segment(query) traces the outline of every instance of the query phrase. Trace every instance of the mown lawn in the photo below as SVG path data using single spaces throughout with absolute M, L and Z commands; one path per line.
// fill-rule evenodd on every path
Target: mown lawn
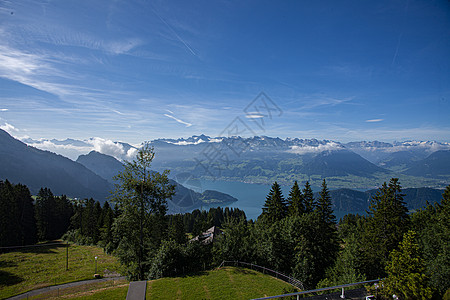
M 147 282 L 147 299 L 250 299 L 260 297 L 276 295 L 298 291 L 298 290 L 286 283 L 270 276 L 249 269 L 230 267 L 226 267 L 219 270 L 208 271 L 197 275 L 173 278 L 165 278 Z
M 82 280 L 92 279 L 95 271 L 95 256 L 97 256 L 97 273 L 103 275 L 105 269 L 120 272 L 120 265 L 115 257 L 105 254 L 101 248 L 90 246 L 80 246 L 71 244 L 69 248 L 69 268 L 66 272 L 66 245 L 63 244 L 38 247 L 22 248 L 6 253 L 0 254 L 0 299 L 6 298 L 15 295 L 31 290 L 53 285 Z

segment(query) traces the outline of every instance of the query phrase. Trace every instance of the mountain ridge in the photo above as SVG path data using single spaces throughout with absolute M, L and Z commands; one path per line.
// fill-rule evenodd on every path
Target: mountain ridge
M 48 187 L 57 195 L 64 194 L 70 197 L 87 198 L 92 197 L 103 202 L 109 195 L 109 191 L 112 186 L 104 179 L 82 165 L 75 162 L 61 155 L 31 147 L 15 139 L 3 130 L 0 130 L 0 179 L 4 180 L 8 179 L 10 182 L 25 184 L 30 188 L 31 192 L 36 194 L 41 187 Z

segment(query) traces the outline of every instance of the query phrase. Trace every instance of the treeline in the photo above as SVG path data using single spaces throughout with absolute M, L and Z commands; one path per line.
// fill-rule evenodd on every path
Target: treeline
M 233 218 L 222 223 L 223 233 L 212 244 L 204 245 L 174 238 L 163 240 L 155 252 L 149 256 L 149 268 L 146 273 L 148 278 L 155 278 L 181 275 L 186 272 L 216 266 L 223 260 L 236 260 L 261 265 L 290 275 L 302 281 L 307 289 L 311 289 L 381 278 L 385 278 L 376 292 L 380 298 L 391 298 L 395 294 L 401 299 L 440 299 L 450 287 L 450 225 L 448 221 L 450 210 L 450 185 L 443 194 L 441 203 L 434 204 L 412 213 L 408 212 L 398 179 L 391 179 L 389 183 L 384 183 L 371 199 L 367 216 L 347 215 L 337 223 L 333 214 L 329 192 L 324 180 L 320 194 L 315 198 L 308 181 L 302 189 L 295 182 L 287 198 L 282 195 L 280 186 L 275 182 L 266 198 L 262 213 L 255 222 L 240 218 Z M 174 224 L 179 220 L 180 225 L 183 216 L 171 216 Z
M 185 233 L 192 233 L 193 236 L 197 236 L 212 226 L 223 227 L 223 225 L 231 220 L 245 220 L 246 218 L 245 212 L 239 209 L 226 207 L 224 208 L 219 207 L 217 208 L 210 208 L 209 211 L 196 209 L 190 213 L 179 214 L 167 216 L 169 226 L 173 226 L 172 225 L 177 222 L 181 222 L 183 224 L 182 231 Z
M 371 200 L 367 216 L 347 215 L 336 224 L 331 209 L 331 200 L 324 180 L 318 199 L 313 198 L 308 182 L 302 192 L 295 182 L 286 200 L 282 194 L 278 184 L 274 183 L 263 208 L 263 212 L 255 223 L 248 222 L 228 223 L 225 227 L 225 232 L 214 245 L 213 253 L 216 260 L 239 260 L 264 266 L 289 274 L 303 282 L 306 288 L 325 287 L 380 278 L 386 278 L 378 291 L 380 297 L 392 298 L 395 293 L 400 299 L 440 299 L 450 287 L 450 228 L 449 216 L 450 210 L 450 185 L 443 194 L 441 202 L 409 214 L 405 204 L 398 179 L 391 179 L 389 183 L 384 183 Z
M 96 201 L 92 199 L 87 199 L 74 201 L 73 208 L 74 212 L 70 219 L 70 223 L 69 230 L 64 234 L 63 239 L 83 245 L 97 245 L 103 248 L 106 252 L 111 253 L 115 248 L 112 232 L 112 227 L 114 220 L 118 215 L 119 213 L 117 209 L 113 210 L 107 201 L 101 206 L 100 202 Z
M 77 243 L 98 245 L 117 256 L 126 269 L 130 279 L 156 278 L 180 275 L 214 267 L 224 260 L 236 260 L 256 264 L 276 270 L 301 280 L 308 289 L 323 287 L 380 278 L 385 278 L 378 292 L 388 298 L 394 294 L 403 299 L 418 299 L 441 298 L 450 287 L 450 222 L 450 185 L 443 193 L 441 203 L 431 204 L 410 214 L 405 204 L 399 180 L 394 178 L 383 184 L 371 199 L 367 216 L 347 215 L 337 223 L 333 213 L 330 194 L 324 179 L 321 190 L 316 198 L 308 182 L 302 188 L 295 182 L 286 198 L 282 193 L 280 187 L 276 181 L 267 196 L 261 214 L 255 222 L 247 220 L 242 210 L 229 208 L 213 208 L 208 211 L 195 210 L 190 214 L 166 215 L 166 204 L 162 199 L 171 193 L 165 177 L 152 178 L 151 187 L 165 196 L 148 202 L 143 202 L 144 197 L 138 191 L 145 191 L 141 180 L 133 181 L 133 192 L 124 196 L 121 190 L 122 204 L 112 208 L 107 201 L 102 205 L 91 199 L 70 202 L 65 196 L 55 197 L 49 189 L 41 189 L 34 202 L 26 186 L 0 182 L 0 240 L 2 246 L 27 244 L 61 237 L 65 231 L 64 238 Z M 220 227 L 224 233 L 215 237 L 213 244 L 191 239 L 213 226 Z
M 50 190 L 46 188 L 42 188 L 34 201 L 27 186 L 20 184 L 11 184 L 8 180 L 0 181 L 0 247 L 27 245 L 33 244 L 39 241 L 46 241 L 60 238 L 68 230 L 70 223 L 70 219 L 73 213 L 73 206 L 65 196 L 54 196 Z

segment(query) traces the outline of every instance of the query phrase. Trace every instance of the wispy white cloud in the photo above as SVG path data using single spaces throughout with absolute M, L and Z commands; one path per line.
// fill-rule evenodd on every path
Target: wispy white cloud
M 163 115 L 174 120 L 179 123 L 184 124 L 182 125 L 186 125 L 186 127 L 188 127 L 192 126 L 192 124 L 184 121 L 173 116 L 168 114 L 165 114 Z
M 329 142 L 324 144 L 320 144 L 316 146 L 311 146 L 307 145 L 303 146 L 291 146 L 291 149 L 286 152 L 288 152 L 296 154 L 317 153 L 325 151 L 340 150 L 344 149 L 344 148 L 341 144 L 331 141 Z
M 174 29 L 161 15 L 154 7 L 153 10 L 155 14 L 169 29 L 179 42 L 181 42 L 185 47 L 193 56 L 198 57 L 198 56 L 194 50 L 192 48 Z
M 296 110 L 309 110 L 325 106 L 336 106 L 342 104 L 350 104 L 353 99 L 354 101 L 354 97 L 347 97 L 341 98 L 319 95 L 309 95 L 311 96 L 306 96 L 301 99 L 294 101 L 296 102 L 305 103 L 298 109 Z
M 7 108 L 3 108 L 1 109 L 0 110 L 2 112 L 8 111 L 8 109 Z
M 121 115 L 125 115 L 125 114 L 117 110 L 115 110 L 113 109 L 112 111 L 117 114 Z
M 369 119 L 364 122 L 372 123 L 377 122 L 381 122 L 385 120 L 383 119 Z
M 251 119 L 258 119 L 263 118 L 266 116 L 261 114 L 251 112 L 245 115 L 247 116 L 244 117 Z
M 18 129 L 11 124 L 10 124 L 6 122 L 2 125 L 0 125 L 0 129 L 1 129 L 8 132 L 9 133 L 15 133 L 19 131 L 19 129 Z
M 103 154 L 112 156 L 119 160 L 130 160 L 134 158 L 137 152 L 137 148 L 133 146 L 128 148 L 122 144 L 111 140 L 97 137 L 82 141 L 78 140 L 66 140 L 62 141 L 58 140 L 52 140 L 44 139 L 34 140 L 27 137 L 22 137 L 21 140 L 30 146 L 43 150 L 54 152 L 68 157 L 75 160 L 79 155 L 88 153 L 93 150 Z

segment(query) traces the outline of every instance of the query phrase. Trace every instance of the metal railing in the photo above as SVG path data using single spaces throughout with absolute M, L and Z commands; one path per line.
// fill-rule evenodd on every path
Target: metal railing
M 304 286 L 302 282 L 294 278 L 273 270 L 257 265 L 250 263 L 243 262 L 237 261 L 222 261 L 222 262 L 218 268 L 220 268 L 223 266 L 236 266 L 234 267 L 240 266 L 245 267 L 261 272 L 261 273 L 270 275 L 286 282 L 300 289 L 300 290 L 304 290 Z
M 297 299 L 299 299 L 299 296 L 305 294 L 321 292 L 329 290 L 340 289 L 342 290 L 341 298 L 345 298 L 344 289 L 348 287 L 359 285 L 367 284 L 376 283 L 382 280 L 383 279 L 374 279 L 376 280 L 371 280 L 360 282 L 341 285 L 336 286 L 317 289 L 286 294 L 279 295 L 253 299 L 253 300 L 272 299 L 280 298 L 297 296 Z

